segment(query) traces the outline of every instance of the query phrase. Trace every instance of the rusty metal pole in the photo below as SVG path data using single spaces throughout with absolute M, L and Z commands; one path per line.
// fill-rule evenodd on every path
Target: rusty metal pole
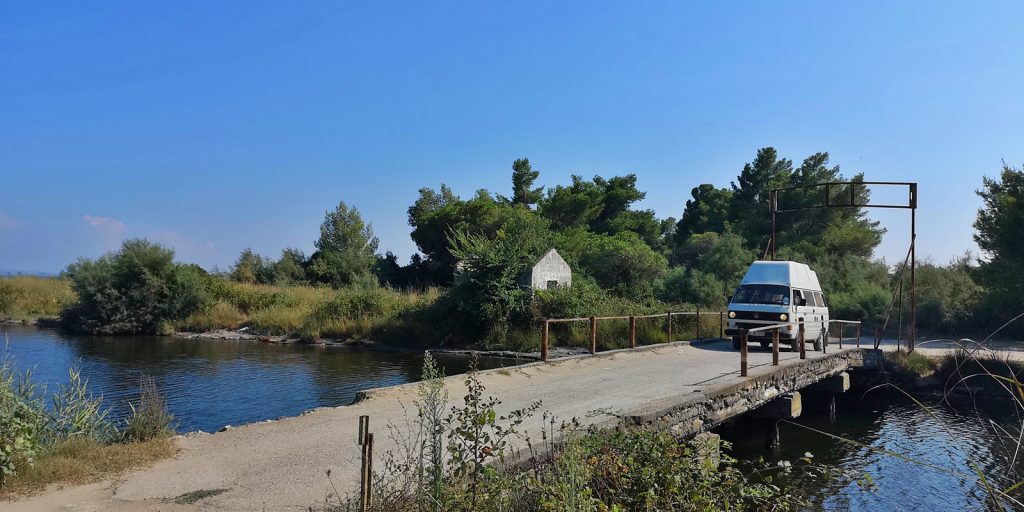
M 672 336 L 672 314 L 670 310 L 667 314 L 667 343 L 671 343 L 673 341 Z
M 771 232 L 770 245 L 771 249 L 770 253 L 772 262 L 774 261 L 776 256 L 776 226 L 777 204 L 777 190 L 770 190 L 770 199 L 769 197 L 771 214 Z
M 366 489 L 367 493 L 365 503 L 368 508 L 372 507 L 373 497 L 372 491 L 373 485 L 373 457 L 374 433 L 367 433 L 366 445 L 367 461 L 366 467 L 367 477 Z
M 701 334 L 701 322 L 699 305 L 696 309 L 696 330 L 695 339 L 701 339 L 700 332 Z
M 725 314 L 724 312 L 720 312 L 719 319 L 719 325 L 720 329 L 719 330 L 720 338 L 725 338 Z
M 368 449 L 369 429 L 369 416 L 363 415 L 359 417 L 359 429 L 357 441 L 361 449 L 360 486 L 360 512 L 366 512 L 370 505 L 370 481 L 372 475 L 370 469 L 370 459 L 371 453 Z
M 779 365 L 779 356 L 780 332 L 778 327 L 772 330 L 773 363 L 774 367 Z
M 861 324 L 857 322 L 856 326 L 857 346 L 857 348 L 860 348 L 861 338 Z
M 597 320 L 596 316 L 590 316 L 590 353 L 595 355 L 596 351 L 597 327 Z
M 741 377 L 746 377 L 748 374 L 748 333 L 744 330 L 741 335 L 741 344 L 740 348 L 741 364 L 740 373 Z
M 917 299 L 916 280 L 915 267 L 916 269 L 916 217 L 917 195 L 917 184 L 913 182 L 910 186 L 911 218 L 911 267 L 910 271 L 911 287 L 911 319 L 908 340 L 908 353 L 914 352 L 916 340 Z
M 800 359 L 806 359 L 805 344 L 805 325 L 802 323 L 800 323 L 799 328 L 799 340 L 798 338 L 799 345 Z
M 839 322 L 839 348 L 842 349 L 843 347 L 843 333 L 844 323 Z
M 629 348 L 636 348 L 636 316 L 629 316 Z
M 545 319 L 543 323 L 542 337 L 541 350 L 541 360 L 545 362 L 548 360 L 549 344 L 549 320 Z

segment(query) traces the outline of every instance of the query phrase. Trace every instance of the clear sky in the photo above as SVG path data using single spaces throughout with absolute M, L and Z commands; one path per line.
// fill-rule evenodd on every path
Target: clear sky
M 182 260 L 227 268 L 245 246 L 275 257 L 287 245 L 310 251 L 325 211 L 344 199 L 372 222 L 382 244 L 405 260 L 414 250 L 405 213 L 421 187 L 448 184 L 465 197 L 478 188 L 508 194 L 512 160 L 528 156 L 546 186 L 567 182 L 570 175 L 636 173 L 647 198 L 640 206 L 677 218 L 692 187 L 705 181 L 725 187 L 761 146 L 771 145 L 796 163 L 815 151 L 828 151 L 848 176 L 863 170 L 869 179 L 920 181 L 919 252 L 940 263 L 974 246 L 971 235 L 981 177 L 998 173 L 1002 160 L 1016 167 L 1024 163 L 1024 2 L 616 2 L 345 2 L 37 2 L 0 0 L 0 270 L 58 271 L 79 256 L 96 257 L 128 237 L 145 237 L 173 246 Z M 878 254 L 895 263 L 907 248 L 907 214 L 876 215 L 890 230 Z

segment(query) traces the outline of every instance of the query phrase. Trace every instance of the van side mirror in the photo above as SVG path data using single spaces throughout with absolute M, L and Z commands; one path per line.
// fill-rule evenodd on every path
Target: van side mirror
M 807 300 L 806 298 L 802 298 L 801 297 L 799 306 L 807 306 Z

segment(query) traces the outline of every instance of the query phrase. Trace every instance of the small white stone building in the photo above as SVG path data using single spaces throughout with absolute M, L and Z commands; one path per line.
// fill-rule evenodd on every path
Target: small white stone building
M 523 278 L 523 285 L 536 289 L 543 290 L 571 286 L 572 274 L 571 268 L 553 247 L 543 255 L 531 268 Z

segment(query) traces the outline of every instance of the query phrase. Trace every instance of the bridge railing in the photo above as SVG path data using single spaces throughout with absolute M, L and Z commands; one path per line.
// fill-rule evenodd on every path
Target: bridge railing
M 569 318 L 546 318 L 542 320 L 541 361 L 547 361 L 549 356 L 550 334 L 550 328 L 551 324 L 589 322 L 590 326 L 589 351 L 592 355 L 597 352 L 597 336 L 599 322 L 604 321 L 629 320 L 628 340 L 627 344 L 628 348 L 635 348 L 637 344 L 637 321 L 645 319 L 666 318 L 666 342 L 673 342 L 673 319 L 681 317 L 693 317 L 697 319 L 695 329 L 695 337 L 700 340 L 704 334 L 711 334 L 711 331 L 702 333 L 701 317 L 717 316 L 719 321 L 717 332 L 718 337 L 724 337 L 726 313 L 722 311 L 702 311 L 698 309 L 694 311 L 682 311 L 643 315 L 600 316 Z
M 779 365 L 779 343 L 781 330 L 794 324 L 798 325 L 797 343 L 799 347 L 800 359 L 806 359 L 805 325 L 822 323 L 821 321 L 807 320 L 802 320 L 795 322 L 788 322 L 772 324 L 750 329 L 729 329 L 729 334 L 738 334 L 740 338 L 740 376 L 748 376 L 748 344 L 750 335 L 771 331 L 772 337 L 773 366 Z M 826 354 L 832 325 L 839 325 L 839 348 L 843 349 L 844 333 L 843 329 L 845 325 L 855 325 L 855 335 L 858 349 L 861 341 L 861 322 L 848 320 L 829 320 L 827 326 L 823 326 L 827 337 L 821 345 L 821 351 Z

